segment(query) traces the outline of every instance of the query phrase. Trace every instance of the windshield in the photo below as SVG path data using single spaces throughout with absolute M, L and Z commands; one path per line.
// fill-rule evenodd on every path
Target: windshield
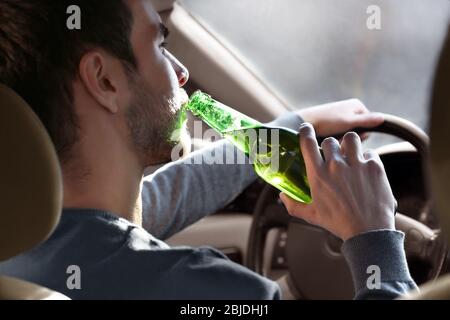
M 218 0 L 182 0 L 185 7 L 229 48 L 259 77 L 268 84 L 295 109 L 323 103 L 351 98 L 360 98 L 371 110 L 391 113 L 410 120 L 426 130 L 428 98 L 435 64 L 443 42 L 450 13 L 450 2 L 446 0 L 425 1 L 421 0 L 349 0 L 345 1 L 325 0 L 250 0 L 240 1 Z M 380 9 L 379 29 L 369 30 L 366 23 L 372 15 L 366 11 L 373 5 Z

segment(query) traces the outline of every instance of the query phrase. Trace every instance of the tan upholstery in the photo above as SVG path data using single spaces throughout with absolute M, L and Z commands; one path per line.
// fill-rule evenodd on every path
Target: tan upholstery
M 448 34 L 436 75 L 432 103 L 432 108 L 430 132 L 431 144 L 431 163 L 432 185 L 436 208 L 440 216 L 440 221 L 443 227 L 447 232 L 448 240 L 450 244 L 450 145 L 449 141 L 450 137 L 450 45 L 450 33 Z
M 18 279 L 8 277 L 4 277 L 0 276 L 0 299 L 5 300 L 69 300 L 69 298 L 62 294 L 34 284 Z
M 449 142 L 450 136 L 450 38 L 450 27 L 447 38 L 436 73 L 432 102 L 431 124 L 430 128 L 431 148 L 431 170 L 432 186 L 435 205 L 442 227 L 446 234 L 450 244 L 450 144 Z M 421 292 L 411 295 L 406 299 L 419 299 L 423 300 L 432 299 L 450 299 L 450 275 L 446 275 L 441 277 L 434 282 L 428 283 L 421 287 Z
M 446 275 L 441 277 L 435 281 L 426 284 L 420 287 L 420 292 L 411 294 L 404 299 L 407 300 L 450 300 L 450 275 Z
M 0 261 L 7 259 L 33 247 L 37 244 L 46 239 L 58 222 L 62 205 L 62 180 L 57 157 L 49 137 L 45 129 L 37 117 L 22 99 L 7 87 L 0 85 L 0 145 L 1 149 L 0 166 L 2 173 L 0 181 L 0 211 L 1 215 L 0 234 Z
M 0 84 L 0 146 L 1 150 L 0 167 L 2 172 L 0 182 L 0 262 L 30 249 L 44 241 L 50 234 L 59 221 L 62 205 L 62 182 L 60 169 L 57 156 L 52 143 L 44 127 L 38 118 L 21 98 L 10 89 Z M 0 276 L 0 299 L 25 299 L 61 297 L 61 295 L 54 295 L 51 291 L 26 282 Z

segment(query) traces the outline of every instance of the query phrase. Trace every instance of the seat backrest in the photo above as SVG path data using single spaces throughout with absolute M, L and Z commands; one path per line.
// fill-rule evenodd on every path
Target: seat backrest
M 449 124 L 450 120 L 450 26 L 447 37 L 436 72 L 432 99 L 431 108 L 431 119 L 430 134 L 431 148 L 430 152 L 431 156 L 431 178 L 435 208 L 438 214 L 440 223 L 450 243 L 450 146 L 449 142 L 450 136 L 450 128 Z M 446 275 L 441 277 L 434 282 L 428 283 L 421 287 L 420 293 L 411 294 L 407 299 L 450 299 L 450 275 Z
M 55 150 L 48 134 L 40 120 L 23 99 L 6 86 L 0 84 L 0 169 L 2 173 L 0 180 L 0 261 L 4 261 L 30 249 L 47 239 L 58 223 L 62 207 L 62 181 L 60 168 Z M 54 292 L 26 282 L 5 277 L 0 277 L 0 299 L 41 298 L 50 297 Z
M 430 141 L 431 165 L 431 174 L 434 199 L 441 224 L 447 235 L 450 244 L 450 196 L 449 192 L 450 188 L 450 150 L 449 146 L 450 132 L 450 128 L 449 124 L 450 120 L 450 26 L 438 66 L 435 78 L 431 109 Z

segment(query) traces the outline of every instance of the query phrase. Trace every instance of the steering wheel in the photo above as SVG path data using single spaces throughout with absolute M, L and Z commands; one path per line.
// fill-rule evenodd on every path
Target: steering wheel
M 286 210 L 278 198 L 279 191 L 269 185 L 265 185 L 257 201 L 253 214 L 253 221 L 249 238 L 247 262 L 248 267 L 260 274 L 265 275 L 266 271 L 263 265 L 264 261 L 266 239 L 270 230 L 279 229 L 284 229 L 288 232 L 282 232 L 275 241 L 275 246 L 272 251 L 282 252 L 283 257 L 279 263 L 285 267 L 288 271 L 284 278 L 291 294 L 298 299 L 351 299 L 354 295 L 353 284 L 350 271 L 340 249 L 342 241 L 324 229 L 309 224 L 302 220 L 289 216 Z M 430 269 L 427 280 L 435 279 L 440 273 L 447 254 L 447 245 L 440 235 L 440 230 L 434 230 L 416 220 L 397 212 L 396 217 L 396 228 L 405 233 L 405 249 L 409 264 L 417 260 L 425 262 L 430 265 Z M 396 116 L 385 114 L 385 122 L 380 126 L 368 129 L 357 127 L 354 131 L 361 133 L 366 132 L 378 132 L 392 135 L 411 143 L 416 149 L 421 158 L 423 165 L 428 156 L 429 139 L 425 132 L 411 122 Z M 430 210 L 430 194 L 427 192 L 425 210 Z

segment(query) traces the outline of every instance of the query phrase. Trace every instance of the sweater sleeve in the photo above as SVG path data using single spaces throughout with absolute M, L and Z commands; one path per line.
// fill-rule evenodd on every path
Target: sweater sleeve
M 347 240 L 343 243 L 342 251 L 350 268 L 352 275 L 356 292 L 355 299 L 394 299 L 409 292 L 409 291 L 418 289 L 409 272 L 404 249 L 404 235 L 402 232 L 389 230 L 377 230 L 358 235 Z
M 142 189 L 142 218 L 144 228 L 156 237 L 164 240 L 188 226 L 206 216 L 216 212 L 223 208 L 240 194 L 257 177 L 250 163 L 243 153 L 226 140 L 221 140 L 209 146 L 194 152 L 184 159 L 167 164 L 152 174 L 144 178 Z M 303 120 L 297 113 L 289 111 L 270 123 L 270 125 L 286 127 L 297 130 Z M 229 164 L 229 159 L 234 159 L 233 164 Z

